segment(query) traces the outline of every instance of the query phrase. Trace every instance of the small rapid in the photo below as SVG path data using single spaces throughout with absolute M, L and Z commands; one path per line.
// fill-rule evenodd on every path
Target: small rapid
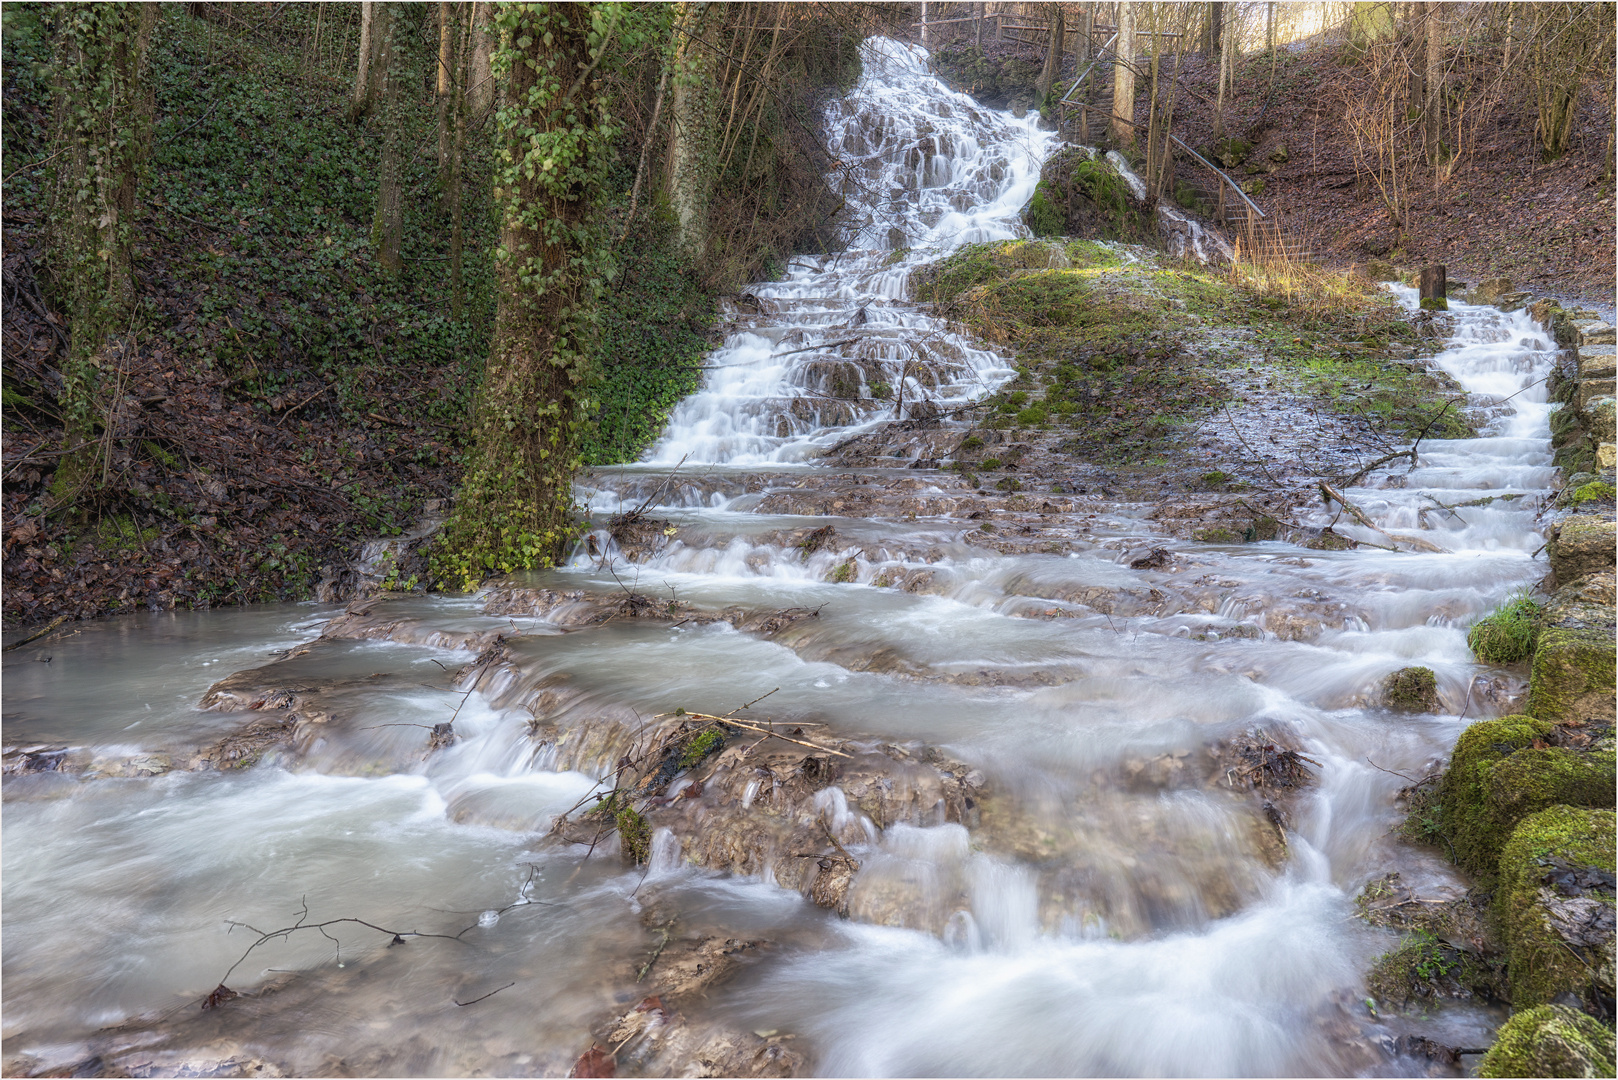
M 1452 335 L 1434 358 L 1489 419 L 1480 439 L 1423 442 L 1343 491 L 1367 522 L 1322 504 L 1305 521 L 1363 543 L 1355 550 L 1307 550 L 1283 543 L 1198 544 L 1162 537 L 1137 504 L 1048 516 L 1049 549 L 984 547 L 991 523 L 943 509 L 883 517 L 782 514 L 767 499 L 827 446 L 880 421 L 979 397 L 1011 375 L 1011 364 L 904 299 L 907 275 L 958 243 L 1015 236 L 1050 136 L 943 88 L 916 48 L 874 40 L 858 88 L 827 108 L 827 134 L 856 220 L 846 253 L 800 258 L 784 280 L 754 286 L 701 391 L 680 405 L 646 464 L 581 478 L 579 495 L 603 517 L 652 496 L 657 541 L 631 563 L 603 522 L 566 565 L 517 583 L 558 599 L 541 615 L 495 610 L 485 596 L 396 598 L 356 609 L 367 638 L 321 638 L 344 612 L 316 604 L 152 614 L 89 624 L 6 658 L 3 843 L 6 1063 L 34 1073 L 95 1060 L 150 1073 L 266 1063 L 301 1074 L 562 1075 L 624 1010 L 649 1010 L 658 952 L 682 931 L 746 952 L 733 977 L 680 1005 L 689 1022 L 802 1055 L 799 1071 L 827 1075 L 1398 1075 L 1416 1067 L 1385 1048 L 1412 1027 L 1462 1046 L 1486 1045 L 1498 1013 L 1456 1004 L 1423 1021 L 1366 1010 L 1363 972 L 1396 938 L 1355 920 L 1354 895 L 1384 872 L 1452 896 L 1467 885 L 1441 858 L 1395 841 L 1399 790 L 1441 762 L 1467 723 L 1511 710 L 1522 673 L 1477 664 L 1465 644 L 1467 626 L 1543 574 L 1537 518 L 1552 480 L 1545 380 L 1556 344 L 1523 313 L 1454 303 Z M 733 873 L 694 864 L 703 822 L 729 821 L 685 778 L 659 797 L 662 809 L 699 804 L 694 832 L 656 831 L 646 867 L 626 867 L 614 839 L 558 844 L 549 832 L 621 768 L 608 730 L 637 730 L 675 709 L 722 714 L 753 700 L 802 739 L 836 737 L 897 763 L 879 783 L 925 793 L 935 765 L 980 793 L 970 810 L 878 821 L 845 779 L 813 793 L 816 819 L 859 869 L 843 920 L 785 886 L 803 853 L 789 847 Z M 1285 807 L 1260 805 L 1233 788 L 1229 748 L 1256 738 L 1299 749 L 1313 777 Z M 1381 681 L 1411 664 L 1435 672 L 1438 705 L 1414 714 L 1383 707 Z M 923 470 L 873 470 L 852 482 L 942 500 Z M 611 605 L 634 593 L 681 604 L 684 615 L 653 622 Z M 798 614 L 767 632 L 700 615 L 731 610 Z M 780 795 L 766 769 L 741 790 L 744 811 Z M 261 931 L 361 918 L 381 934 L 337 923 L 254 944 Z M 198 1002 L 222 981 L 245 997 L 204 1012 Z M 654 482 L 679 461 L 702 482 L 665 488 Z M 864 389 L 833 397 L 832 378 Z

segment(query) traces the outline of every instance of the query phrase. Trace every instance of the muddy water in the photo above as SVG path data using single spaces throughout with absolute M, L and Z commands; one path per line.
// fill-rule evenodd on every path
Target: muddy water
M 4 1045 L 8 1073 L 104 1061 L 149 1072 L 260 1060 L 286 1071 L 400 1075 L 561 1074 L 638 992 L 648 904 L 679 911 L 683 926 L 767 943 L 734 979 L 683 1009 L 704 1023 L 791 1036 L 809 1071 L 823 1074 L 1232 1075 L 1402 1074 L 1420 1070 L 1379 1041 L 1414 1027 L 1454 1045 L 1486 1046 L 1494 1014 L 1456 1005 L 1422 1021 L 1369 1013 L 1361 973 L 1392 940 L 1353 919 L 1353 895 L 1389 868 L 1435 895 L 1464 886 L 1441 863 L 1388 839 L 1398 789 L 1442 758 L 1467 722 L 1510 709 L 1516 678 L 1475 664 L 1463 641 L 1470 622 L 1543 572 L 1535 515 L 1552 477 L 1543 386 L 1553 345 L 1525 316 L 1457 305 L 1454 337 L 1437 359 L 1494 417 L 1483 439 L 1434 442 L 1345 492 L 1378 526 L 1370 530 L 1322 506 L 1309 521 L 1372 545 L 1333 553 L 1270 543 L 1224 546 L 1167 541 L 1140 523 L 1147 507 L 1120 505 L 1068 520 L 1064 553 L 1003 554 L 971 542 L 999 517 L 797 518 L 754 513 L 763 491 L 857 426 L 984 392 L 1009 366 L 901 300 L 909 270 L 955 242 L 1013 235 L 1045 144 L 1031 124 L 983 111 L 924 76 L 913 53 L 879 43 L 860 88 L 827 117 L 861 227 L 855 248 L 753 290 L 704 390 L 683 405 L 647 464 L 589 478 L 580 494 L 602 512 L 635 501 L 678 460 L 699 479 L 658 510 L 675 532 L 639 564 L 616 558 L 611 538 L 530 584 L 610 595 L 628 587 L 709 610 L 811 608 L 820 614 L 769 638 L 716 623 L 616 619 L 577 630 L 563 619 L 485 615 L 481 598 L 401 600 L 388 609 L 429 629 L 405 641 L 313 641 L 336 610 L 308 605 L 124 618 L 5 655 L 5 745 L 40 755 L 66 749 L 60 769 L 6 775 L 3 787 Z M 826 736 L 940 748 L 978 772 L 992 797 L 974 822 L 876 822 L 824 791 L 825 812 L 863 866 L 847 921 L 774 884 L 775 871 L 728 877 L 686 865 L 678 836 L 659 836 L 647 871 L 543 836 L 612 767 L 560 772 L 567 750 L 535 742 L 522 702 L 559 685 L 572 718 L 725 710 L 776 689 L 756 710 Z M 196 750 L 263 714 L 199 709 L 207 689 L 232 673 L 273 662 L 283 685 L 319 691 L 330 720 L 301 750 L 238 770 L 190 771 Z M 1256 732 L 1303 750 L 1317 774 L 1271 826 L 1199 765 L 1206 748 Z M 514 666 L 480 693 L 455 688 L 465 633 L 497 630 L 509 636 Z M 1440 705 L 1429 714 L 1382 708 L 1381 679 L 1413 663 L 1436 672 Z M 824 380 L 841 376 L 889 388 L 856 414 L 831 411 Z M 261 932 L 351 916 L 413 939 L 339 923 L 246 949 Z M 245 997 L 204 1013 L 198 1003 L 226 975 Z M 453 717 L 458 743 L 428 754 L 425 731 Z M 830 523 L 836 538 L 807 554 L 790 539 Z M 848 480 L 886 486 L 928 475 L 903 469 Z

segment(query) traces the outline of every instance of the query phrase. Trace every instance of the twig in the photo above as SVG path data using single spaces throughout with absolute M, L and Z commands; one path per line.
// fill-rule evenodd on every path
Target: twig
M 1237 427 L 1234 418 L 1229 409 L 1228 402 L 1220 402 L 1231 425 L 1233 432 L 1272 482 L 1281 487 L 1284 483 L 1276 478 L 1268 468 L 1261 455 L 1250 446 Z
M 1368 764 L 1380 771 L 1403 778 L 1413 784 L 1419 784 L 1432 777 L 1430 775 L 1419 780 L 1401 772 L 1384 768 L 1378 765 L 1367 755 L 1365 759 Z
M 660 927 L 659 931 L 662 935 L 662 939 L 650 957 L 640 970 L 636 979 L 637 983 L 643 981 L 665 948 L 671 936 L 667 927 Z
M 500 992 L 505 989 L 515 985 L 515 981 L 505 985 L 477 998 L 464 1002 L 452 998 L 455 1005 L 462 1007 L 477 1003 Z
M 686 713 L 691 717 L 741 727 L 759 733 L 774 737 L 819 751 L 852 759 L 853 755 L 838 750 L 779 734 L 770 728 L 748 723 L 734 718 L 698 713 Z
M 1416 456 L 1415 447 L 1413 446 L 1407 450 L 1402 450 L 1389 453 L 1362 468 L 1343 482 L 1343 487 L 1352 487 L 1360 479 L 1375 469 L 1386 463 L 1395 459 L 1408 456 L 1411 461 L 1412 469 L 1416 464 Z
M 304 398 L 281 414 L 274 426 L 278 428 L 285 419 L 292 413 L 296 411 L 331 389 L 332 384 L 328 383 L 313 393 Z

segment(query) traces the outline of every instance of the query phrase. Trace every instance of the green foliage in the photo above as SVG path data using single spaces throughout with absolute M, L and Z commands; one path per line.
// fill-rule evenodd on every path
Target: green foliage
M 1567 496 L 1565 506 L 1578 507 L 1590 502 L 1613 502 L 1615 498 L 1615 488 L 1612 483 L 1604 481 L 1595 481 L 1581 485 Z
M 1467 642 L 1476 657 L 1483 663 L 1506 664 L 1524 661 L 1532 656 L 1537 636 L 1537 622 L 1542 608 L 1525 590 L 1509 599 L 1493 612 L 1476 623 L 1468 632 Z
M 854 582 L 857 577 L 857 566 L 853 559 L 849 559 L 835 567 L 827 578 L 827 582 L 840 584 Z
M 602 306 L 596 364 L 588 390 L 594 404 L 595 423 L 582 439 L 581 456 L 586 465 L 602 465 L 635 460 L 659 435 L 675 403 L 701 386 L 701 363 L 713 345 L 710 336 L 716 317 L 715 297 L 701 288 L 691 267 L 672 250 L 672 231 L 667 214 L 657 214 L 651 222 L 634 229 L 619 250 L 620 261 L 610 303 Z

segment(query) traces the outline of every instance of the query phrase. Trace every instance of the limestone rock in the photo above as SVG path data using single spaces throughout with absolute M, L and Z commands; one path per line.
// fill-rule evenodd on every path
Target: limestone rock
M 1559 585 L 1568 583 L 1587 574 L 1612 571 L 1615 561 L 1615 551 L 1618 547 L 1618 528 L 1614 522 L 1587 515 L 1571 516 L 1551 530 L 1547 550 L 1555 583 Z

